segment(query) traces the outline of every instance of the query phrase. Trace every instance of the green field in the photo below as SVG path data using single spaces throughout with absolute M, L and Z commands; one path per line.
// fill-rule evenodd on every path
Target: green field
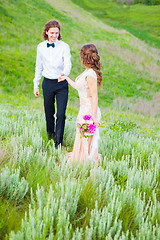
M 160 239 L 160 106 L 159 102 L 160 78 L 160 53 L 155 28 L 160 23 L 152 20 L 152 16 L 138 20 L 138 15 L 125 24 L 125 13 L 122 23 L 118 19 L 117 11 L 113 12 L 115 4 L 111 7 L 109 12 L 115 20 L 111 25 L 110 19 L 106 20 L 99 14 L 103 12 L 101 1 L 96 2 L 92 1 L 81 1 L 81 8 L 70 0 L 50 0 L 33 0 L 5 0 L 0 3 L 1 20 L 0 55 L 1 64 L 0 73 L 0 211 L 0 239 L 23 240 L 60 239 L 85 240 L 113 239 L 123 240 Z M 51 19 L 57 19 L 62 24 L 62 39 L 70 45 L 73 65 L 70 76 L 74 79 L 84 70 L 80 64 L 79 52 L 82 45 L 91 42 L 97 46 L 101 58 L 103 78 L 103 85 L 99 92 L 99 105 L 102 111 L 102 126 L 100 130 L 101 138 L 99 146 L 99 150 L 102 155 L 98 168 L 92 162 L 80 165 L 67 163 L 66 152 L 71 151 L 74 143 L 76 118 L 79 106 L 78 92 L 70 88 L 63 148 L 56 151 L 52 141 L 48 141 L 45 126 L 42 91 L 40 99 L 36 99 L 33 94 L 33 83 L 37 44 L 42 41 L 42 31 L 44 23 Z M 153 9 L 154 14 L 159 6 L 146 7 L 141 5 L 136 10 L 136 6 L 127 6 L 128 12 L 134 11 L 146 14 L 147 9 Z M 147 31 L 144 39 L 130 31 L 137 18 L 136 30 L 143 35 Z M 120 5 L 119 14 L 123 13 Z M 158 19 L 158 15 L 154 15 L 154 19 Z M 99 15 L 94 11 L 98 9 Z M 127 29 L 128 23 L 131 27 Z M 103 4 L 108 4 L 104 0 Z
M 155 47 L 160 48 L 160 5 L 150 6 L 139 4 L 131 5 L 127 5 L 122 2 L 116 3 L 118 2 L 112 1 L 102 0 L 98 1 L 94 0 L 80 0 L 82 1 L 75 0 L 71 0 L 80 6 L 85 9 L 89 11 L 94 15 L 99 18 L 106 23 L 117 28 L 125 29 L 131 33 L 135 36 L 149 44 Z
M 46 3 L 42 1 L 24 1 L 18 0 L 16 1 L 2 1 L 1 6 L 2 11 L 1 18 L 1 67 L 0 76 L 2 83 L 0 88 L 1 92 L 1 99 L 8 102 L 12 101 L 18 103 L 21 98 L 20 102 L 28 103 L 28 99 L 34 103 L 33 88 L 33 83 L 36 53 L 36 46 L 42 40 L 41 33 L 45 22 L 54 17 L 59 20 L 62 25 L 62 35 L 65 41 L 69 44 L 71 49 L 73 66 L 71 76 L 74 79 L 83 69 L 80 65 L 79 51 L 82 45 L 89 42 L 95 43 L 99 51 L 102 63 L 103 81 L 103 91 L 99 91 L 99 99 L 104 107 L 112 105 L 116 99 L 121 98 L 128 105 L 124 108 L 128 109 L 132 103 L 136 103 L 137 98 L 145 100 L 151 100 L 160 88 L 159 80 L 160 70 L 160 63 L 159 56 L 160 50 L 156 50 L 136 39 L 126 32 L 120 32 L 115 29 L 109 28 L 105 25 L 100 27 L 100 23 L 93 17 L 82 24 L 83 18 L 88 18 L 87 12 L 83 12 L 78 20 L 65 15 L 66 5 L 64 7 L 65 11 L 60 11 L 53 9 Z M 71 88 L 70 93 L 70 100 L 77 98 L 77 94 Z
M 64 149 L 56 151 L 52 142 L 48 142 L 45 130 L 45 125 L 44 114 L 36 110 L 31 111 L 26 108 L 13 108 L 1 105 L 0 116 L 1 150 L 0 201 L 0 239 L 12 239 L 16 240 L 31 239 L 106 239 L 148 239 L 157 240 L 160 236 L 159 228 L 160 220 L 160 163 L 159 159 L 160 153 L 160 137 L 159 123 L 155 120 L 147 118 L 141 118 L 134 115 L 108 111 L 102 114 L 106 120 L 105 125 L 101 130 L 100 152 L 102 156 L 99 167 L 96 167 L 92 162 L 80 165 L 75 164 L 73 165 L 69 164 L 65 155 L 67 151 L 72 150 L 75 133 L 75 118 L 67 114 L 67 117 L 64 140 Z M 135 123 L 138 121 L 143 123 L 143 127 Z M 154 127 L 147 128 L 147 124 Z

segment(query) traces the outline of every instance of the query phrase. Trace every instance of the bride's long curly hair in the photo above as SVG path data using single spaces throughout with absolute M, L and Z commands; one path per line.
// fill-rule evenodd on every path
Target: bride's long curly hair
M 84 45 L 81 49 L 80 52 L 81 61 L 84 66 L 88 68 L 91 68 L 96 72 L 97 76 L 98 86 L 101 86 L 102 84 L 102 73 L 100 72 L 101 68 L 100 58 L 98 54 L 98 51 L 95 45 L 93 44 L 88 44 Z

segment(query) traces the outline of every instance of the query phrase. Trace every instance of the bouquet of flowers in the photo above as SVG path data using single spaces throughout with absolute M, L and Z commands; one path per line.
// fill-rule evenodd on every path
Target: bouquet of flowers
M 92 117 L 91 115 L 84 115 L 83 118 L 84 121 L 81 123 L 79 123 L 77 124 L 79 128 L 80 133 L 82 137 L 89 137 L 93 135 L 96 130 L 96 126 L 97 125 L 93 124 Z

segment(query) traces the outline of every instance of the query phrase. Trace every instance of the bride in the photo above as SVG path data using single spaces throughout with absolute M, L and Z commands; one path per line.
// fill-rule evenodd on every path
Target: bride
M 77 118 L 77 122 L 76 135 L 73 150 L 73 152 L 67 154 L 69 159 L 71 160 L 85 161 L 90 160 L 98 163 L 100 156 L 98 152 L 99 128 L 98 128 L 100 123 L 101 115 L 100 109 L 98 107 L 98 100 L 97 85 L 101 87 L 102 81 L 102 75 L 100 71 L 101 67 L 100 60 L 97 49 L 94 44 L 87 44 L 82 47 L 80 51 L 81 63 L 85 67 L 85 71 L 77 77 L 75 81 L 72 81 L 69 77 L 62 75 L 59 77 L 58 82 L 62 81 L 67 80 L 70 85 L 77 90 L 79 95 L 80 101 L 80 107 L 79 112 Z M 96 125 L 96 129 L 92 136 L 87 136 L 89 137 L 82 136 L 80 129 L 78 126 L 79 124 L 84 122 L 84 115 L 88 115 L 92 116 L 92 120 L 94 125 Z

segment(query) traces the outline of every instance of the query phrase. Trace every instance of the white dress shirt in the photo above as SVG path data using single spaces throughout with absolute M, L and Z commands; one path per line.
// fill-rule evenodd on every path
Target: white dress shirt
M 37 47 L 37 56 L 36 60 L 35 77 L 33 81 L 34 81 L 34 89 L 37 88 L 42 77 L 43 76 L 50 79 L 58 79 L 62 73 L 63 74 L 67 76 L 68 76 L 71 70 L 71 57 L 69 45 L 62 41 L 57 39 L 55 43 L 55 47 L 53 48 L 52 46 L 48 47 L 47 48 L 47 44 L 48 40 L 41 42 Z

